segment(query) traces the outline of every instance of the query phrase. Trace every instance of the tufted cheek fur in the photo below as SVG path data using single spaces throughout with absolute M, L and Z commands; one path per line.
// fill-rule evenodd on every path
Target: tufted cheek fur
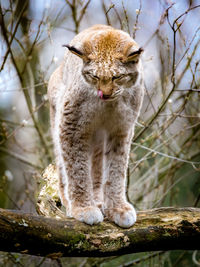
M 100 223 L 105 217 L 122 227 L 129 227 L 136 222 L 136 213 L 134 207 L 126 200 L 126 176 L 131 142 L 134 132 L 134 127 L 140 111 L 144 93 L 143 86 L 142 67 L 140 59 L 140 50 L 138 44 L 125 32 L 103 25 L 96 25 L 78 34 L 67 47 L 63 62 L 59 68 L 52 75 L 49 82 L 48 91 L 50 106 L 51 127 L 57 166 L 60 182 L 60 196 L 63 204 L 66 208 L 66 214 L 90 225 Z

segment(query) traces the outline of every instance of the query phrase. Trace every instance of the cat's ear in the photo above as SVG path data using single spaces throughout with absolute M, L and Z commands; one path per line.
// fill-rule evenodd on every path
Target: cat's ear
M 77 56 L 83 59 L 84 60 L 86 60 L 86 56 L 84 54 L 81 50 L 76 48 L 73 46 L 67 45 L 63 45 L 63 47 L 67 47 L 69 50 L 71 52 Z
M 127 54 L 126 62 L 138 62 L 139 59 L 141 55 L 144 50 L 141 46 L 139 49 L 132 52 L 129 52 L 128 56 Z

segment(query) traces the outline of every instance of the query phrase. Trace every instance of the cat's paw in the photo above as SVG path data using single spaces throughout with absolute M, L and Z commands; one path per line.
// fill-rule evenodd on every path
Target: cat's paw
M 108 219 L 112 221 L 116 224 L 123 228 L 128 228 L 132 226 L 136 221 L 137 216 L 136 213 L 135 209 L 129 203 L 125 203 L 115 208 L 111 208 L 111 210 L 109 207 L 104 209 L 104 213 L 107 217 Z
M 73 208 L 72 213 L 72 217 L 73 217 L 78 220 L 85 223 L 90 225 L 97 224 L 103 221 L 103 215 L 99 208 L 98 208 L 94 206 L 89 206 L 87 207 L 77 207 Z

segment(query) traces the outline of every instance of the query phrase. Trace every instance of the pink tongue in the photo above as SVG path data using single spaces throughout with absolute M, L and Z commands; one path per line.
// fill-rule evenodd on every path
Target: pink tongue
M 103 92 L 100 90 L 98 90 L 98 93 L 97 93 L 100 98 L 103 99 Z

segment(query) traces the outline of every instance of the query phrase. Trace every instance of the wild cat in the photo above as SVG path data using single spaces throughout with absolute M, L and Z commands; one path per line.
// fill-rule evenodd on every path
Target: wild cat
M 136 220 L 136 213 L 134 207 L 126 200 L 126 176 L 131 142 L 134 132 L 134 127 L 141 108 L 144 93 L 141 61 L 140 56 L 143 50 L 138 45 L 127 33 L 104 25 L 96 25 L 78 34 L 67 47 L 63 62 L 52 75 L 49 82 L 48 93 L 50 104 L 50 113 L 52 133 L 56 157 L 56 163 L 60 178 L 59 183 L 61 200 L 66 209 L 66 214 L 90 225 L 96 224 L 103 221 L 104 216 L 124 228 L 132 226 Z

